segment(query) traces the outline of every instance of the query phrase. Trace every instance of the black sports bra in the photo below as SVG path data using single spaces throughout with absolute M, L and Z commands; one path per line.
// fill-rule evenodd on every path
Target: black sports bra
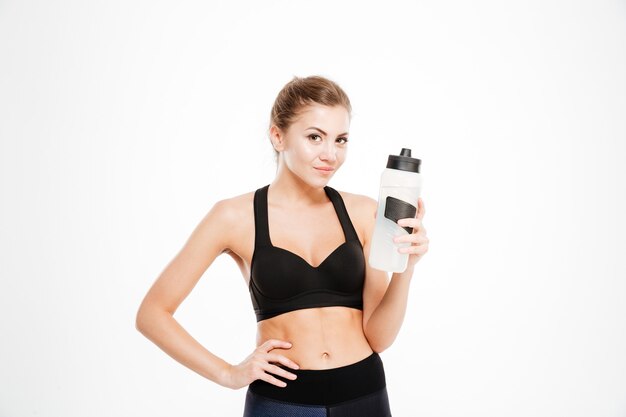
M 362 247 L 339 192 L 328 186 L 323 187 L 334 207 L 342 227 L 346 240 L 332 252 L 315 268 L 301 257 L 288 250 L 273 246 L 269 235 L 267 201 L 268 185 L 256 190 L 254 197 L 255 234 L 255 245 L 251 263 L 251 271 L 249 283 L 249 290 L 257 321 L 264 320 L 294 310 L 317 307 L 342 306 L 363 310 L 362 294 L 365 276 L 365 260 Z

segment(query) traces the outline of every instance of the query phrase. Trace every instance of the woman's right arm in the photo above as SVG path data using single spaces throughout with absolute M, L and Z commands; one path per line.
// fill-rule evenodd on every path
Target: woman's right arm
M 183 247 L 157 278 L 142 301 L 136 316 L 136 329 L 178 362 L 206 378 L 223 386 L 235 389 L 246 385 L 255 379 L 262 379 L 274 384 L 283 383 L 265 372 L 269 371 L 288 377 L 285 371 L 268 362 L 271 361 L 280 362 L 287 366 L 295 365 L 285 357 L 270 351 L 275 348 L 289 348 L 283 341 L 268 341 L 259 347 L 241 364 L 234 366 L 208 351 L 174 319 L 173 314 L 217 256 L 229 248 L 239 215 L 230 200 L 223 200 L 216 203 L 200 222 L 194 230 Z

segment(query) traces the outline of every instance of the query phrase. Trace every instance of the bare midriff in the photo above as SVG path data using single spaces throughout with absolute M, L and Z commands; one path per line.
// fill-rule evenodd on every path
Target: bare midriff
M 282 354 L 299 365 L 300 369 L 328 369 L 348 365 L 359 361 L 367 357 L 373 352 L 363 332 L 363 312 L 357 309 L 337 306 L 333 307 L 310 308 L 292 311 L 258 322 L 257 333 L 257 347 L 269 339 L 278 339 L 292 343 L 292 347 L 288 349 L 275 349 L 271 352 Z

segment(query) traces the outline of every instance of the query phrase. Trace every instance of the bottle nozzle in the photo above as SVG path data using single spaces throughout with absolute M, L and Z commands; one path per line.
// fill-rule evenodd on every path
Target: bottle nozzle
M 400 154 L 401 155 L 389 155 L 387 164 L 387 168 L 411 172 L 418 173 L 420 172 L 420 166 L 421 160 L 416 158 L 411 157 L 411 148 L 402 148 Z

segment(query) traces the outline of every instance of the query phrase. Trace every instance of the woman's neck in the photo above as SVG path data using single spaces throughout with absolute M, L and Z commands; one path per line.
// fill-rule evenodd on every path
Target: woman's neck
M 329 201 L 323 186 L 316 187 L 303 181 L 299 178 L 285 171 L 276 173 L 277 175 L 270 185 L 270 192 L 273 196 L 272 198 L 275 204 L 293 206 L 308 206 L 325 203 Z

